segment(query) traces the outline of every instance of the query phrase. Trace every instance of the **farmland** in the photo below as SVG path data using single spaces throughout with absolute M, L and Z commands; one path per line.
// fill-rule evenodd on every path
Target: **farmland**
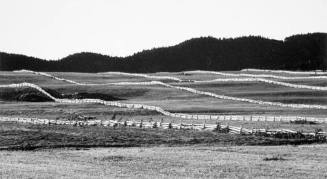
M 113 98 L 125 103 L 132 103 L 158 106 L 167 111 L 174 112 L 200 114 L 235 115 L 254 115 L 295 116 L 320 117 L 324 118 L 327 114 L 327 110 L 321 109 L 299 109 L 293 108 L 254 104 L 224 99 L 216 99 L 209 96 L 191 93 L 187 91 L 178 90 L 158 85 L 117 85 L 83 86 L 68 83 L 64 81 L 60 81 L 50 78 L 29 73 L 2 72 L 0 78 L 1 84 L 9 84 L 26 82 L 36 84 L 45 89 L 50 89 L 54 93 L 65 94 L 66 96 L 79 94 L 81 98 L 100 98 L 105 100 Z M 316 105 L 327 105 L 327 91 L 316 91 L 308 89 L 299 89 L 258 82 L 209 82 L 205 83 L 179 82 L 168 80 L 162 80 L 170 84 L 181 86 L 228 96 L 273 102 Z M 78 105 L 62 104 L 50 102 L 19 102 L 15 99 L 7 100 L 2 99 L 0 115 L 10 115 L 14 116 L 18 112 L 23 112 L 26 116 L 53 118 L 66 113 L 79 112 L 96 116 L 101 119 L 105 119 L 114 113 L 127 117 L 140 115 L 145 118 L 168 118 L 149 111 L 135 110 L 97 105 L 97 104 Z M 87 83 L 100 84 L 123 82 L 139 82 L 150 81 L 153 79 L 123 75 L 101 73 L 97 74 L 79 73 L 49 73 L 55 76 L 79 82 Z M 216 79 L 222 77 L 212 74 L 192 74 L 184 75 L 181 73 L 158 73 L 150 75 L 157 76 L 169 76 L 179 78 L 183 80 L 207 80 Z M 326 79 L 304 79 L 302 82 L 308 85 L 321 86 L 327 85 Z M 22 92 L 22 89 L 0 89 L 2 96 L 10 96 L 6 93 Z M 285 80 L 290 83 L 301 83 L 297 80 Z
M 154 147 L 108 148 L 97 148 L 77 150 L 58 149 L 56 150 L 40 150 L 32 152 L 26 151 L 4 151 L 0 152 L 1 161 L 0 164 L 0 176 L 12 178 L 91 178 L 123 177 L 134 178 L 295 178 L 326 178 L 326 162 L 327 158 L 326 153 L 327 145 L 282 146 L 206 146 L 196 145 L 190 146 L 168 147 L 160 146 Z
M 55 72 L 49 73 L 52 77 L 25 71 L 21 72 L 0 72 L 0 85 L 4 85 L 25 83 L 37 85 L 56 99 L 66 98 L 71 100 L 89 98 L 128 104 L 137 104 L 157 107 L 165 111 L 163 113 L 145 108 L 130 108 L 92 103 L 63 103 L 54 101 L 35 89 L 26 87 L 20 88 L 0 87 L 0 116 L 15 118 L 20 117 L 47 119 L 67 119 L 73 116 L 90 116 L 102 121 L 110 120 L 129 121 L 148 121 L 187 124 L 217 124 L 243 127 L 249 129 L 284 129 L 312 133 L 316 131 L 327 131 L 327 110 L 323 108 L 327 105 L 327 90 L 323 90 L 327 82 L 323 75 L 297 74 L 277 74 L 269 72 L 258 72 L 254 71 L 242 72 L 238 71 L 224 72 L 228 75 L 220 75 L 212 73 L 184 72 L 147 74 L 146 76 L 135 76 L 129 74 L 111 73 L 65 73 Z M 145 154 L 152 162 L 152 151 L 156 154 L 170 146 L 168 150 L 181 161 L 184 154 L 177 152 L 179 148 L 186 151 L 193 149 L 198 152 L 191 156 L 195 158 L 201 155 L 199 147 L 207 150 L 225 150 L 226 145 L 236 150 L 267 150 L 264 155 L 271 155 L 276 148 L 258 147 L 260 145 L 272 145 L 312 143 L 320 143 L 325 141 L 304 141 L 300 139 L 293 139 L 248 135 L 238 135 L 208 131 L 181 130 L 175 129 L 143 129 L 135 127 L 121 127 L 85 126 L 81 127 L 61 125 L 43 125 L 25 124 L 13 122 L 1 122 L 1 150 L 36 150 L 35 155 L 45 155 L 53 148 L 68 148 L 69 157 L 76 155 L 93 155 L 86 151 L 82 151 L 76 154 L 74 149 L 98 147 L 120 147 L 112 149 L 91 149 L 99 152 L 98 156 L 107 151 L 118 152 L 128 150 L 146 150 Z M 182 175 L 178 172 L 172 177 L 191 177 L 212 176 L 233 177 L 223 172 L 218 174 L 212 171 L 205 175 L 193 173 L 187 176 Z M 275 79 L 271 77 L 264 77 L 263 81 L 247 80 L 248 77 L 239 74 L 262 75 L 279 75 L 288 79 Z M 295 149 L 286 146 L 281 149 L 291 150 L 284 153 L 287 157 L 292 150 L 297 150 L 305 156 L 309 156 L 307 147 Z M 296 87 L 266 83 L 264 80 L 272 80 L 292 84 Z M 262 176 L 254 166 L 252 174 L 246 173 L 244 177 Z M 152 177 L 151 171 L 140 170 L 140 176 Z M 287 177 L 284 169 L 279 168 L 282 173 L 270 176 Z M 116 162 L 124 162 L 124 158 L 129 157 L 119 155 Z M 130 162 L 144 163 L 143 159 L 131 159 Z M 231 116 L 245 116 L 238 120 L 231 120 Z M 314 144 L 319 152 L 326 144 L 320 145 Z M 0 155 L 10 156 L 10 151 L 2 151 Z M 319 119 L 319 123 L 307 121 L 306 119 Z M 5 159 L 16 165 L 15 160 L 9 157 Z M 292 177 L 301 175 L 294 169 Z M 261 165 L 262 161 L 253 159 L 255 164 Z M 323 173 L 317 173 L 316 177 L 324 177 Z M 2 175 L 10 176 L 7 169 Z M 61 149 L 56 149 L 54 153 L 61 153 Z M 317 170 L 312 170 L 305 174 L 309 175 Z M 298 118 L 306 121 L 296 123 Z M 121 176 L 132 176 L 130 172 Z M 162 176 L 170 177 L 164 171 Z M 237 145 L 247 145 L 238 149 Z M 17 151 L 18 156 L 25 152 Z M 144 84 L 152 81 L 158 81 L 150 84 Z M 244 167 L 244 163 L 235 167 Z M 234 172 L 232 176 L 240 176 Z M 292 104 L 287 107 L 283 104 Z M 292 120 L 279 120 L 284 118 Z M 27 157 L 20 160 L 28 160 Z M 3 162 L 0 166 L 5 167 Z M 23 172 L 21 176 L 27 175 Z M 272 102 L 259 104 L 263 102 Z

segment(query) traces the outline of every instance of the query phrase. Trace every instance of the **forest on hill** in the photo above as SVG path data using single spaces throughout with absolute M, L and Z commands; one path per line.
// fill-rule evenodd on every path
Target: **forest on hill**
M 134 72 L 144 73 L 164 71 L 170 72 L 188 70 L 213 70 L 217 71 L 232 70 L 240 70 L 246 68 L 275 69 L 294 70 L 327 70 L 327 33 L 311 33 L 309 34 L 301 34 L 288 37 L 283 40 L 277 40 L 265 38 L 258 36 L 251 36 L 235 38 L 225 38 L 219 39 L 211 37 L 203 37 L 190 39 L 174 46 L 150 49 L 142 51 L 126 57 L 115 57 L 94 53 L 83 52 L 70 55 L 59 60 L 53 60 L 49 61 L 29 56 L 0 52 L 0 70 L 7 71 L 26 69 L 38 71 L 79 72 L 100 72 L 111 71 Z

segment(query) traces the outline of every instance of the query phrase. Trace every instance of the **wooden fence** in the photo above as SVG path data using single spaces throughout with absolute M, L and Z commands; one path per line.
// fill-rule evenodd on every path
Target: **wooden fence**
M 277 121 L 294 121 L 302 119 L 309 121 L 318 122 L 327 122 L 326 118 L 301 117 L 299 116 L 257 116 L 253 115 L 253 116 L 247 115 L 249 116 L 235 115 L 202 115 L 192 114 L 176 113 L 172 113 L 161 108 L 156 106 L 147 105 L 139 104 L 129 104 L 123 103 L 116 101 L 107 101 L 99 99 L 62 99 L 56 98 L 44 90 L 39 86 L 34 84 L 28 83 L 17 83 L 19 84 L 1 85 L 0 84 L 0 88 L 21 88 L 28 87 L 36 89 L 56 102 L 60 103 L 79 104 L 100 104 L 108 106 L 112 106 L 124 108 L 139 109 L 144 109 L 157 112 L 166 116 L 177 118 L 188 119 L 203 119 L 226 120 L 232 120 L 255 121 L 272 121 L 270 122 Z M 285 104 L 279 103 L 282 105 L 287 105 Z M 183 86 L 178 88 L 184 88 Z M 264 103 L 270 103 L 269 101 Z M 325 106 L 327 110 L 327 106 Z M 189 89 L 192 90 L 194 89 Z
M 291 130 L 287 129 L 246 129 L 246 128 L 227 125 L 221 125 L 220 123 L 212 124 L 205 124 L 207 123 L 199 124 L 193 124 L 173 123 L 169 122 L 169 123 L 161 121 L 160 122 L 138 121 L 132 121 L 124 120 L 126 121 L 110 120 L 98 120 L 78 121 L 74 120 L 74 121 L 54 119 L 25 118 L 23 117 L 0 117 L 0 122 L 13 122 L 34 124 L 51 125 L 61 125 L 84 126 L 93 126 L 116 127 L 129 127 L 150 128 L 173 129 L 191 130 L 212 131 L 223 131 L 227 133 L 233 134 L 252 135 L 260 133 L 268 135 L 287 134 L 298 134 L 306 136 L 318 136 L 316 135 L 326 136 L 326 132 L 317 132 L 305 133 Z

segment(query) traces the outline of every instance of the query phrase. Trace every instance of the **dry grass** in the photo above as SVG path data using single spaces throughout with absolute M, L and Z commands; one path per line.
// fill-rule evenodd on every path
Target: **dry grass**
M 112 96 L 117 98 L 126 99 L 127 104 L 135 102 L 144 104 L 157 105 L 165 109 L 175 112 L 184 112 L 205 113 L 207 112 L 219 114 L 253 114 L 257 113 L 279 115 L 294 115 L 317 116 L 327 115 L 327 110 L 302 110 L 267 106 L 217 99 L 205 96 L 192 94 L 188 92 L 175 90 L 160 86 L 111 86 L 83 87 L 65 83 L 44 77 L 30 74 L 26 74 L 7 72 L 0 72 L 0 84 L 6 84 L 24 82 L 31 82 L 42 86 L 42 87 L 54 90 L 60 93 L 69 94 L 77 92 L 82 93 L 95 93 Z M 298 89 L 252 82 L 250 83 L 223 83 L 203 84 L 199 84 L 185 83 L 181 84 L 177 83 L 172 83 L 173 85 L 188 86 L 202 90 L 215 92 L 219 94 L 223 94 L 233 96 L 250 98 L 269 101 L 277 101 L 295 103 L 304 102 L 314 104 L 327 104 L 326 92 L 313 91 L 304 89 Z M 150 81 L 150 79 L 114 75 L 92 74 L 86 73 L 52 73 L 54 75 L 81 82 L 102 83 L 128 81 Z M 178 75 L 178 73 L 160 73 L 154 75 L 166 75 L 194 79 L 203 80 L 220 77 L 213 75 L 202 75 L 198 74 L 189 76 Z M 7 102 L 0 103 L 0 107 L 7 105 Z M 317 80 L 303 81 L 307 83 L 311 82 L 313 83 Z
M 0 125 L 0 149 L 5 150 L 36 150 L 42 148 L 66 148 L 64 147 L 79 148 L 106 147 L 125 147 L 148 146 L 157 146 L 161 145 L 170 146 L 184 146 L 201 144 L 206 145 L 282 145 L 289 144 L 296 145 L 303 144 L 320 143 L 325 141 L 312 138 L 294 138 L 290 139 L 286 138 L 279 138 L 259 136 L 249 136 L 228 134 L 215 131 L 199 131 L 189 130 L 167 129 L 141 129 L 138 127 L 116 127 L 118 128 L 108 127 L 90 126 L 84 127 L 57 125 L 42 125 L 20 124 L 9 122 L 2 122 Z
M 0 151 L 0 177 L 3 178 L 109 178 L 117 177 L 140 178 L 327 178 L 327 145 L 311 145 L 309 146 L 280 146 L 276 147 L 270 146 L 233 146 L 197 146 L 175 147 L 149 147 L 145 148 L 141 147 L 131 148 L 102 148 L 86 150 L 69 150 L 65 149 L 47 150 L 42 150 L 35 152 L 9 151 Z M 263 159 L 275 155 L 281 156 L 286 160 L 276 160 L 266 161 Z
M 282 139 L 274 139 L 261 137 L 220 134 L 209 132 L 201 132 L 172 130 L 125 128 L 114 129 L 93 126 L 84 128 L 69 126 L 44 126 L 9 123 L 0 123 L 0 145 L 4 148 L 18 146 L 37 150 L 29 151 L 0 151 L 0 178 L 105 178 L 112 177 L 147 178 L 296 178 L 327 178 L 327 145 L 277 146 L 234 146 L 237 145 L 254 145 L 285 144 Z M 320 117 L 327 115 L 327 110 L 303 110 L 264 106 L 216 99 L 158 86 L 124 86 L 82 87 L 34 75 L 8 72 L 0 72 L 0 83 L 5 84 L 25 82 L 34 83 L 61 93 L 99 93 L 125 99 L 127 103 L 136 103 L 156 105 L 173 112 L 182 112 L 220 114 L 300 115 Z M 206 121 L 183 120 L 168 118 L 155 113 L 141 110 L 133 110 L 97 105 L 74 105 L 56 104 L 51 102 L 39 103 L 0 101 L 0 116 L 25 116 L 51 119 L 73 113 L 95 116 L 99 119 L 110 119 L 113 114 L 128 120 L 153 120 L 158 121 L 164 118 L 165 122 L 202 123 Z M 314 92 L 302 89 L 295 89 L 258 83 L 244 83 L 241 87 L 238 83 L 199 84 L 187 84 L 183 85 L 221 94 L 271 101 L 298 102 L 308 102 L 314 104 L 327 104 L 326 92 Z M 149 81 L 141 78 L 111 75 L 79 73 L 51 73 L 57 76 L 81 82 L 100 83 L 127 81 Z M 307 131 L 313 131 L 320 128 L 326 131 L 327 124 L 307 124 L 234 121 L 226 121 L 221 123 L 252 128 L 284 128 Z M 215 75 L 182 75 L 178 73 L 158 73 L 154 75 L 167 75 L 179 77 L 184 79 L 207 80 L 219 78 Z M 287 80 L 294 83 L 325 86 L 325 81 L 319 80 L 311 80 L 297 81 Z M 62 149 L 39 149 L 48 147 L 71 147 Z M 111 147 L 115 146 L 120 148 L 95 148 L 88 149 L 84 147 L 102 147 Z M 207 124 L 217 122 L 207 120 Z
M 136 103 L 159 106 L 172 112 L 192 113 L 199 114 L 242 115 L 293 115 L 304 116 L 325 117 L 327 114 L 327 110 L 319 110 L 309 109 L 307 110 L 275 107 L 224 100 L 189 93 L 184 91 L 180 91 L 159 86 L 108 86 L 82 87 L 31 74 L 16 73 L 8 72 L 0 72 L 0 83 L 4 84 L 24 82 L 31 82 L 40 85 L 45 88 L 57 91 L 58 93 L 69 94 L 77 92 L 82 93 L 101 94 L 118 98 L 127 99 L 122 101 L 128 103 Z M 33 117 L 53 119 L 59 116 L 64 116 L 68 114 L 73 113 L 95 116 L 99 119 L 108 119 L 115 113 L 124 119 L 133 120 L 153 120 L 158 121 L 163 118 L 166 122 L 180 122 L 180 119 L 172 118 L 160 115 L 156 113 L 142 110 L 132 110 L 91 104 L 87 105 L 70 105 L 45 102 L 40 103 L 0 101 L 0 115 L 3 116 Z M 317 104 L 327 104 L 326 92 L 313 91 L 304 89 L 297 89 L 251 82 L 241 85 L 238 83 L 216 83 L 212 84 L 172 83 L 173 84 L 183 86 L 183 85 L 227 95 L 272 101 L 297 102 L 305 102 Z M 57 76 L 82 82 L 102 83 L 126 81 L 150 81 L 143 78 L 114 75 L 79 73 L 50 73 Z M 285 128 L 303 131 L 308 131 L 312 132 L 318 129 L 327 130 L 327 124 L 312 125 L 310 124 L 255 122 L 233 121 L 225 121 L 221 124 L 227 124 L 249 128 Z M 154 75 L 164 75 L 173 76 L 185 79 L 194 79 L 201 80 L 217 78 L 220 76 L 203 74 L 186 75 L 182 75 L 178 73 L 158 73 Z M 201 123 L 206 122 L 203 120 L 182 120 L 183 123 Z M 302 80 L 307 84 L 311 82 L 313 84 L 320 80 Z M 207 120 L 206 123 L 215 123 L 216 121 Z M 0 96 L 6 91 L 0 89 Z

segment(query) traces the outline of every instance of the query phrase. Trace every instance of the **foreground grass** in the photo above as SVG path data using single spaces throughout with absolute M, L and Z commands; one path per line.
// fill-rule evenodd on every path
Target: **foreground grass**
M 120 177 L 143 178 L 327 178 L 327 145 L 293 146 L 207 146 L 196 145 L 198 146 L 168 147 L 161 146 L 157 147 L 108 148 L 95 148 L 87 150 L 51 149 L 32 151 L 0 151 L 0 178 L 101 178 Z

